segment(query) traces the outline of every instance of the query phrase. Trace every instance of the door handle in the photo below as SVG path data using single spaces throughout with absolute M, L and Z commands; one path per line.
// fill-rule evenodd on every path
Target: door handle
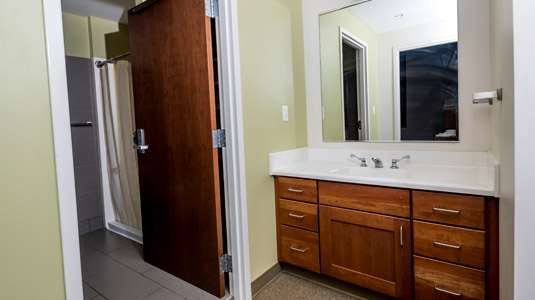
M 144 154 L 149 147 L 148 145 L 145 145 L 145 138 L 144 129 L 137 129 L 134 135 L 134 144 L 133 148 L 137 150 L 138 154 Z
M 289 192 L 302 193 L 304 192 L 304 190 L 300 190 L 289 188 L 288 189 Z

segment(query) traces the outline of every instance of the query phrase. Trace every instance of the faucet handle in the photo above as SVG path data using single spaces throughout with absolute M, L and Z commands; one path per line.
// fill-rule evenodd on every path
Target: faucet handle
M 411 157 L 410 155 L 406 155 L 401 158 L 399 159 L 392 159 L 392 163 L 391 168 L 394 169 L 399 169 L 399 165 L 398 167 L 397 163 L 405 159 L 410 159 Z
M 354 158 L 359 160 L 361 161 L 361 165 L 359 166 L 363 167 L 367 167 L 366 160 L 366 158 L 364 158 L 358 157 L 358 156 L 354 154 L 350 154 L 350 158 Z

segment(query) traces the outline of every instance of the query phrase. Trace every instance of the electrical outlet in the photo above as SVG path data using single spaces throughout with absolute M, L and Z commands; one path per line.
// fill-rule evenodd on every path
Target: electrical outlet
M 288 106 L 282 106 L 282 119 L 284 122 L 288 122 L 289 121 L 288 110 Z

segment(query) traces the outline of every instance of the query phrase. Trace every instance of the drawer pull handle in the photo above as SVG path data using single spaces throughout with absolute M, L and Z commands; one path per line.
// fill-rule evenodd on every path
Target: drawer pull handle
M 302 193 L 304 192 L 304 190 L 300 190 L 289 188 L 288 189 L 289 192 Z
M 296 248 L 292 246 L 289 248 L 294 251 L 296 251 L 301 253 L 305 253 L 309 250 L 307 249 L 302 249 Z
M 460 297 L 461 295 L 462 297 L 462 293 L 461 292 L 457 293 L 442 289 L 438 288 L 435 284 L 434 289 L 437 291 L 445 293 L 456 296 Z
M 291 213 L 289 213 L 289 216 L 300 219 L 302 219 L 306 216 L 304 215 L 298 215 Z
M 435 211 L 446 212 L 458 214 L 462 211 L 458 210 L 454 210 L 439 208 L 433 207 L 434 212 Z
M 451 248 L 460 249 L 461 247 L 461 245 L 455 246 L 457 245 L 452 245 L 438 242 L 435 240 L 434 239 L 434 244 L 437 245 Z

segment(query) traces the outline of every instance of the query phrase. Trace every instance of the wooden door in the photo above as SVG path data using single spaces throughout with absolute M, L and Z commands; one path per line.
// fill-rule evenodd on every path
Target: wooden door
M 138 159 L 139 167 L 145 261 L 205 290 L 221 298 L 225 293 L 224 275 L 219 271 L 219 259 L 223 254 L 222 224 L 217 149 L 213 148 L 212 130 L 216 129 L 214 81 L 210 19 L 205 14 L 205 1 L 195 0 L 162 0 L 145 2 L 129 11 L 129 25 L 136 119 L 136 127 L 144 129 L 146 142 L 149 147 L 145 154 L 140 154 Z
M 320 221 L 320 234 L 321 272 L 330 276 L 365 287 L 387 295 L 401 299 L 412 299 L 411 248 L 410 221 L 405 219 L 351 210 L 320 205 L 319 211 Z

